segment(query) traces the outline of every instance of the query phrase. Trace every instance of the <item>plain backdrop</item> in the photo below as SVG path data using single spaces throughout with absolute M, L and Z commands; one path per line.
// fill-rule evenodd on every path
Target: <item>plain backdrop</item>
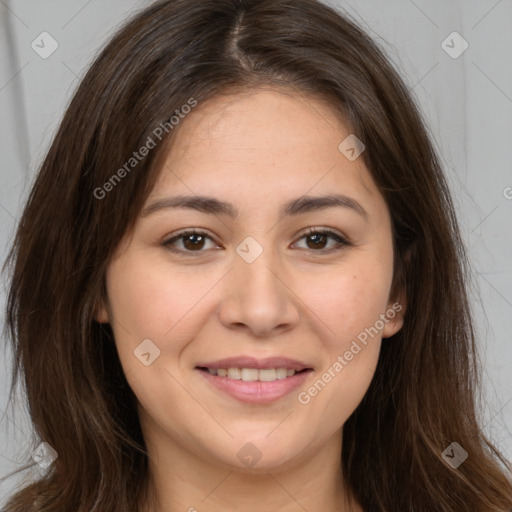
M 509 321 L 512 317 L 512 58 L 512 2 L 508 0 L 397 0 L 330 1 L 329 4 L 350 14 L 383 48 L 415 95 L 441 157 L 452 191 L 473 270 L 472 302 L 479 336 L 480 353 L 484 366 L 484 393 L 481 412 L 485 431 L 512 460 L 512 344 Z M 151 2 L 138 0 L 0 0 L 0 258 L 3 262 L 31 182 L 75 88 L 97 51 L 127 17 Z M 33 438 L 22 399 L 8 408 L 9 352 L 2 350 L 0 354 L 0 479 L 30 461 L 30 451 L 39 443 Z M 54 43 L 42 32 L 47 32 L 59 47 L 49 56 L 44 58 L 32 48 L 44 37 L 46 52 Z M 0 483 L 0 504 L 20 478 L 14 475 Z M 1 324 L 4 317 L 5 285 L 0 292 Z M 465 40 L 469 47 L 460 55 L 456 55 L 463 47 Z

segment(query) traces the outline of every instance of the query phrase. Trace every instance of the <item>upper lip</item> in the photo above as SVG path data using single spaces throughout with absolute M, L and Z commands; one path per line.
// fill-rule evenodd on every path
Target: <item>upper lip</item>
M 201 367 L 213 369 L 244 368 L 255 368 L 259 369 L 280 368 L 292 369 L 298 371 L 311 368 L 308 365 L 298 360 L 278 356 L 263 358 L 258 358 L 250 356 L 238 356 L 234 357 L 224 358 L 219 360 L 206 362 L 198 364 L 196 367 Z

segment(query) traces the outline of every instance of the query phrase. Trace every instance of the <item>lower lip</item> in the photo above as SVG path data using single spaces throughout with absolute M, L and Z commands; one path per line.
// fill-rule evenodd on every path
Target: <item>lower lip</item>
M 290 393 L 301 385 L 308 377 L 312 370 L 309 370 L 298 373 L 284 379 L 267 382 L 263 381 L 250 381 L 248 382 L 237 379 L 231 379 L 227 377 L 216 376 L 211 374 L 207 371 L 197 369 L 210 383 L 218 389 L 232 396 L 240 401 L 250 403 L 268 403 L 279 399 Z

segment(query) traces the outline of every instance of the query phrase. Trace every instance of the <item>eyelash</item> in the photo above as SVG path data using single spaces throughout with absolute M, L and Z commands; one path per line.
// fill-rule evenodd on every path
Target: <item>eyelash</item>
M 322 255 L 337 252 L 348 246 L 352 245 L 350 242 L 337 233 L 327 228 L 309 228 L 298 240 L 305 238 L 312 235 L 325 235 L 336 240 L 337 245 L 328 249 L 318 249 L 320 250 L 309 249 L 312 251 Z M 213 240 L 207 233 L 192 229 L 188 229 L 177 233 L 162 244 L 170 251 L 181 255 L 192 256 L 197 256 L 206 250 L 191 251 L 187 250 L 175 249 L 170 246 L 173 242 L 191 235 L 203 236 Z

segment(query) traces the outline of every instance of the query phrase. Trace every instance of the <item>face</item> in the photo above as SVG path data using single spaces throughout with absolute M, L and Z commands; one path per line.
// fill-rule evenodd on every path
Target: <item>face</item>
M 158 180 L 130 236 L 119 247 L 107 270 L 107 301 L 98 309 L 97 321 L 110 322 L 125 375 L 139 401 L 140 420 L 149 449 L 165 446 L 207 461 L 248 471 L 258 458 L 255 469 L 278 469 L 302 462 L 334 441 L 339 448 L 343 424 L 361 401 L 374 374 L 382 340 L 401 329 L 404 304 L 391 295 L 393 252 L 390 216 L 385 202 L 361 159 L 337 148 L 352 132 L 324 102 L 282 90 L 261 90 L 210 100 L 187 114 L 174 138 Z

